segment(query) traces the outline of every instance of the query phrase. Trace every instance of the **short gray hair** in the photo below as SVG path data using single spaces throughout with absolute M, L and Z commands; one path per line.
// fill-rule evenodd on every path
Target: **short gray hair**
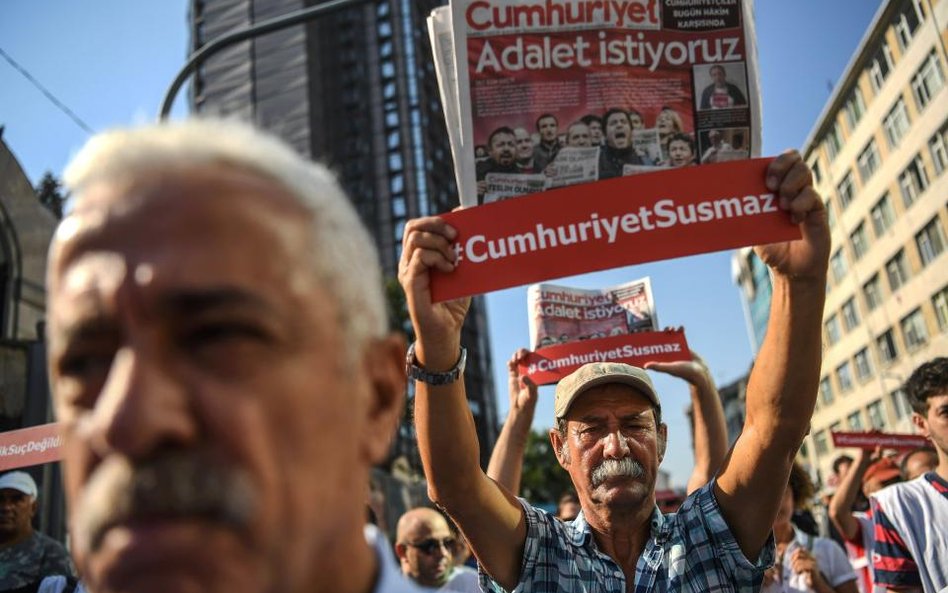
M 369 338 L 382 336 L 387 328 L 381 269 L 374 243 L 334 176 L 326 167 L 303 158 L 280 139 L 235 120 L 205 119 L 191 119 L 180 122 L 164 123 L 132 129 L 108 131 L 90 139 L 68 166 L 64 175 L 65 186 L 76 196 L 93 183 L 125 179 L 145 172 L 190 168 L 213 164 L 230 166 L 257 174 L 281 185 L 312 215 L 313 259 L 315 271 L 322 284 L 337 301 L 343 328 L 353 347 L 361 347 Z

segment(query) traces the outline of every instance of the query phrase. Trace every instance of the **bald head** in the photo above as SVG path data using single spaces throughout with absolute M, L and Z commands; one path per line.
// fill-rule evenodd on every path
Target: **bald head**
M 429 537 L 432 532 L 450 532 L 447 522 L 441 514 L 431 508 L 416 508 L 408 511 L 401 516 L 398 522 L 396 538 L 398 542 L 412 541 Z
M 415 508 L 402 515 L 397 524 L 396 551 L 403 573 L 422 586 L 437 588 L 446 582 L 453 565 L 452 545 L 454 538 L 446 520 L 441 514 L 431 508 Z

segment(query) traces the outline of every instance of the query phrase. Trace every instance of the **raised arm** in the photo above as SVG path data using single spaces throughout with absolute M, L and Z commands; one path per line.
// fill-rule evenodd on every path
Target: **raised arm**
M 526 444 L 533 420 L 538 396 L 537 386 L 528 378 L 519 376 L 518 362 L 529 352 L 521 347 L 508 362 L 508 371 L 510 408 L 491 455 L 486 475 L 515 495 L 519 494 Z
M 692 361 L 684 361 L 668 363 L 648 363 L 645 368 L 669 374 L 683 379 L 689 383 L 694 423 L 694 468 L 687 484 L 687 493 L 689 494 L 708 483 L 717 472 L 726 455 L 728 446 L 727 432 L 721 400 L 705 362 L 692 351 Z
M 856 541 L 859 533 L 859 523 L 852 513 L 852 508 L 860 491 L 862 479 L 866 471 L 872 462 L 881 458 L 881 450 L 877 448 L 871 456 L 868 450 L 861 449 L 857 457 L 842 477 L 836 491 L 830 501 L 828 509 L 829 517 L 841 535 L 848 541 Z
M 525 517 L 519 502 L 485 475 L 479 465 L 479 451 L 474 422 L 466 400 L 463 378 L 445 385 L 430 385 L 421 381 L 415 383 L 415 418 L 419 448 L 427 480 L 429 497 L 447 511 L 463 532 L 479 562 L 492 577 L 506 588 L 512 589 L 518 581 L 526 533 Z M 461 328 L 469 306 L 469 299 L 433 304 L 430 295 L 430 271 L 436 269 L 448 273 L 455 269 L 456 256 L 450 244 L 457 232 L 438 217 L 409 220 L 405 229 L 399 275 L 416 335 L 415 363 L 430 372 L 443 372 L 453 368 L 459 360 Z
M 821 198 L 814 189 L 810 172 L 797 152 L 791 151 L 779 156 L 767 169 L 766 186 L 778 195 L 781 209 L 790 211 L 793 222 L 800 225 L 803 239 L 757 247 L 755 252 L 771 268 L 773 288 L 769 321 L 765 339 L 752 370 L 747 389 L 745 426 L 715 482 L 715 493 L 723 514 L 744 554 L 751 559 L 755 559 L 766 542 L 788 480 L 792 462 L 807 431 L 817 395 L 821 358 L 821 327 L 830 239 L 826 213 Z

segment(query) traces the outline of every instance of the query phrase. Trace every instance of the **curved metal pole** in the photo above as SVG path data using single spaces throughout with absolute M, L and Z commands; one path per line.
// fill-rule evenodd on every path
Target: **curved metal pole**
M 183 84 L 204 60 L 221 50 L 245 40 L 289 27 L 341 9 L 368 1 L 366 0 L 332 0 L 327 2 L 264 21 L 250 27 L 229 33 L 216 38 L 202 47 L 189 58 L 167 90 L 161 105 L 159 113 L 159 120 L 165 120 L 170 113 L 173 102 L 178 92 Z

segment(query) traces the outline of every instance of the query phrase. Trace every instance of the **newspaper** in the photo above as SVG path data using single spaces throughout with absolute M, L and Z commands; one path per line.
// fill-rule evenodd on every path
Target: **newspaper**
M 548 346 L 582 340 L 658 330 L 658 322 L 649 278 L 645 277 L 610 288 L 598 290 L 581 289 L 546 283 L 531 285 L 528 290 L 528 302 L 531 346 L 534 351 Z
M 597 153 L 596 180 L 661 169 L 759 156 L 761 148 L 759 87 L 752 0 L 451 0 L 449 6 L 437 8 L 428 21 L 462 204 L 468 206 L 487 202 L 487 174 L 545 174 L 552 179 L 547 188 L 592 181 L 588 167 L 582 175 L 559 176 L 547 168 L 566 147 L 591 148 Z

